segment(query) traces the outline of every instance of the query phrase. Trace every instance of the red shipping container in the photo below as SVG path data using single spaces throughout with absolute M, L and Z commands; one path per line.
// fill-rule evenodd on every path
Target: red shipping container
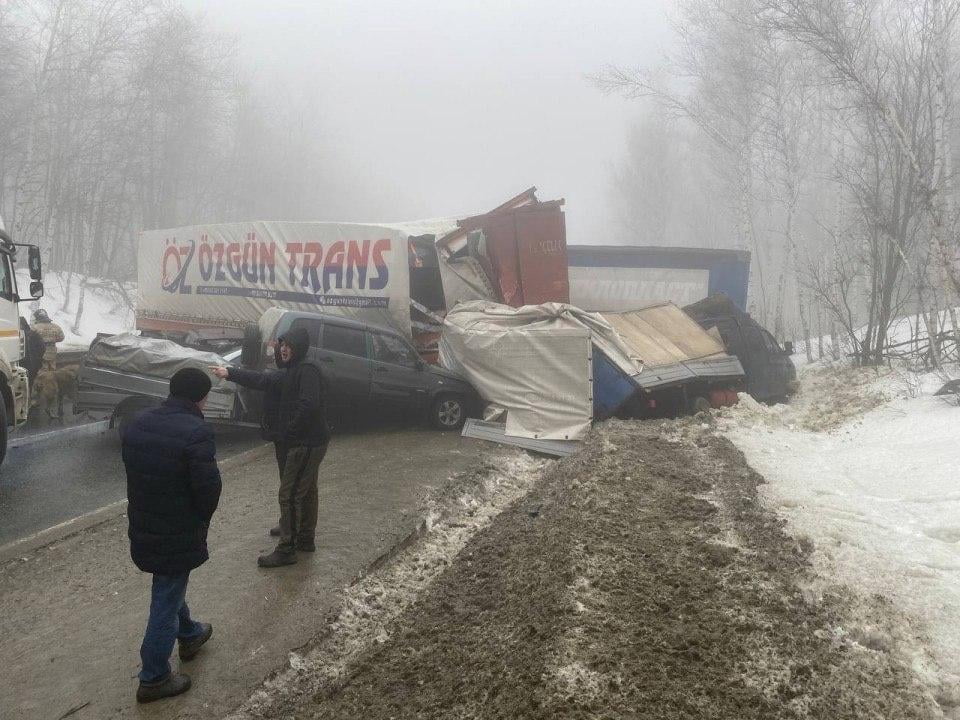
M 565 219 L 560 205 L 556 203 L 543 203 L 535 206 L 524 207 L 514 211 L 519 269 L 523 304 L 538 304 L 548 302 L 569 303 L 568 261 L 566 252 Z

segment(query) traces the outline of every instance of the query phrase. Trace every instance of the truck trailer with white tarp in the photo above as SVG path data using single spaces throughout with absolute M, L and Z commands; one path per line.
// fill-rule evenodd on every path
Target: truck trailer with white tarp
M 137 329 L 149 335 L 168 338 L 194 346 L 214 345 L 217 341 L 242 341 L 245 330 L 269 307 L 324 312 L 395 329 L 411 339 L 424 359 L 434 362 L 444 315 L 461 301 L 492 300 L 514 305 L 567 299 L 564 201 L 539 202 L 532 187 L 487 213 L 460 219 L 441 219 L 385 224 L 268 221 L 199 225 L 141 232 L 138 261 Z
M 139 244 L 137 329 L 162 333 L 234 331 L 239 339 L 246 324 L 255 322 L 267 308 L 278 305 L 299 310 L 319 310 L 391 326 L 410 336 L 410 273 L 408 259 L 409 229 L 401 226 L 345 223 L 260 221 L 253 222 L 201 225 L 143 232 Z

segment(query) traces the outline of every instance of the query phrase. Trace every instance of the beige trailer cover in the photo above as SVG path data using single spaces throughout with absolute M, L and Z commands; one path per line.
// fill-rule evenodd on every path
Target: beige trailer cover
M 587 313 L 567 304 L 552 303 L 516 308 L 485 300 L 458 304 L 446 317 L 440 345 L 441 364 L 466 376 L 486 401 L 507 410 L 506 435 L 532 438 L 563 440 L 577 439 L 589 429 L 593 413 L 592 370 L 592 346 L 596 345 L 627 374 L 636 375 L 641 369 L 613 328 L 598 315 Z
M 601 315 L 618 333 L 634 354 L 640 358 L 646 368 L 654 368 L 681 362 L 725 356 L 727 352 L 721 342 L 706 332 L 677 306 L 668 302 L 629 312 L 606 312 Z
M 649 391 L 658 388 L 673 386 L 696 380 L 711 382 L 725 381 L 742 377 L 743 369 L 738 359 L 727 354 L 721 341 L 704 330 L 678 307 L 670 302 L 638 310 L 619 313 L 602 313 L 603 318 L 615 329 L 630 348 L 632 353 L 643 362 L 643 371 L 633 379 L 641 388 Z

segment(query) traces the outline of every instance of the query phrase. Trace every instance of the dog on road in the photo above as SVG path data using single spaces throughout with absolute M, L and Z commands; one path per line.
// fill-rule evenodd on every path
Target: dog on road
M 31 389 L 31 407 L 37 407 L 46 418 L 63 420 L 63 399 L 68 399 L 75 403 L 77 396 L 77 374 L 78 366 L 69 366 L 52 370 L 46 370 L 38 373 Z

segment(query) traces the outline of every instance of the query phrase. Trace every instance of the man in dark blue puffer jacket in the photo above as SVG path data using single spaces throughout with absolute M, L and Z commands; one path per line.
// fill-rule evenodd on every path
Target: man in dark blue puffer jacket
M 204 420 L 202 412 L 212 382 L 205 372 L 195 368 L 186 368 L 176 372 L 170 382 L 170 396 L 161 406 L 141 413 L 123 432 L 122 454 L 127 476 L 129 534 L 132 560 L 140 570 L 153 574 L 150 614 L 140 652 L 142 661 L 137 701 L 148 702 L 179 694 L 190 688 L 190 678 L 184 674 L 170 672 L 169 656 L 178 640 L 181 661 L 192 659 L 212 634 L 212 625 L 192 620 L 185 596 L 190 572 L 208 560 L 207 537 L 210 520 L 217 507 L 221 491 L 221 479 L 215 456 L 215 443 L 212 428 Z

